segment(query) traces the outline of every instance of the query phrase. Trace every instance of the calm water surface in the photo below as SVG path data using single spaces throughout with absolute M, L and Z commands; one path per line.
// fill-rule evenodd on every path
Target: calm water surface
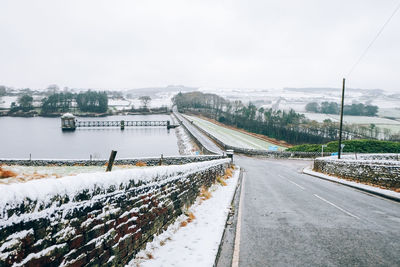
M 0 158 L 29 158 L 30 152 L 32 155 L 32 159 L 89 159 L 91 154 L 95 159 L 108 159 L 111 150 L 118 150 L 117 158 L 125 158 L 145 156 L 179 155 L 176 135 L 174 129 L 167 130 L 166 127 L 127 127 L 122 132 L 118 127 L 98 128 L 78 128 L 73 132 L 63 132 L 61 129 L 61 118 L 45 118 L 41 117 L 29 118 L 0 117 Z M 170 115 L 132 115 L 130 116 L 112 116 L 101 118 L 76 118 L 79 120 L 107 120 L 111 121 L 124 119 L 125 120 L 171 120 Z

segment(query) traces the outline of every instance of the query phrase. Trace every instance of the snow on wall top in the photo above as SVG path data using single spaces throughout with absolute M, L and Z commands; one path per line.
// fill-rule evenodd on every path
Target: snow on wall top
M 316 160 L 325 161 L 337 161 L 350 163 L 367 164 L 372 164 L 393 165 L 399 165 L 400 167 L 400 154 L 388 153 L 386 154 L 372 154 L 342 155 L 340 160 L 336 157 L 338 156 L 321 157 L 316 159 Z
M 0 219 L 7 219 L 7 210 L 17 207 L 25 202 L 36 203 L 36 207 L 47 207 L 52 205 L 55 199 L 60 196 L 67 196 L 69 200 L 74 201 L 82 193 L 92 196 L 106 192 L 117 190 L 122 190 L 133 184 L 145 184 L 156 183 L 160 181 L 172 179 L 183 175 L 187 175 L 208 169 L 208 168 L 228 163 L 231 159 L 219 159 L 210 161 L 177 165 L 149 167 L 126 170 L 121 170 L 105 173 L 101 172 L 93 173 L 84 173 L 74 176 L 68 176 L 57 179 L 44 179 L 34 180 L 24 183 L 5 185 L 0 185 Z

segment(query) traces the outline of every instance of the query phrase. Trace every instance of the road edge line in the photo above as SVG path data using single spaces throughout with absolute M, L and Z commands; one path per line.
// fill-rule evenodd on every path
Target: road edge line
M 218 247 L 218 249 L 214 262 L 213 267 L 219 266 L 218 265 L 218 264 L 221 254 L 224 241 L 225 238 L 229 220 L 232 218 L 234 219 L 235 215 L 235 214 L 232 215 L 231 216 L 229 212 L 225 222 L 225 225 L 223 233 L 221 237 L 220 243 Z M 233 204 L 234 205 L 235 202 L 237 197 L 240 193 L 241 186 L 243 174 L 243 170 L 239 165 L 238 167 L 239 175 L 238 180 L 235 187 L 235 191 L 232 198 L 231 203 L 231 208 Z M 234 227 L 235 231 L 237 230 Z M 233 212 L 236 213 L 236 212 L 237 211 Z
M 379 196 L 393 201 L 400 202 L 400 197 L 393 196 L 385 193 L 376 191 L 372 186 L 364 185 L 365 187 L 358 186 L 349 182 L 345 180 L 340 182 L 339 178 L 329 178 L 324 176 L 324 174 L 315 172 L 308 168 L 304 168 L 302 172 L 304 174 L 311 176 L 328 181 L 344 185 L 361 191 L 367 192 L 371 194 Z M 367 186 L 372 188 L 366 188 Z
M 337 209 L 350 216 L 359 220 L 362 220 L 359 217 L 342 208 L 335 204 L 316 194 L 313 194 L 314 196 L 323 201 L 329 204 Z
M 244 195 L 245 183 L 245 173 L 243 172 L 241 188 L 238 213 L 236 228 L 235 233 L 235 238 L 233 255 L 232 260 L 232 267 L 239 267 L 239 261 L 240 245 L 241 225 L 242 211 Z

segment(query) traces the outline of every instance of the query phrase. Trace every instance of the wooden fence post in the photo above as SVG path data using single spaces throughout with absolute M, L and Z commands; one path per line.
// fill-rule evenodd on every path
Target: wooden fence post
M 110 172 L 112 169 L 113 165 L 117 152 L 117 151 L 112 150 L 110 156 L 107 167 L 106 172 Z

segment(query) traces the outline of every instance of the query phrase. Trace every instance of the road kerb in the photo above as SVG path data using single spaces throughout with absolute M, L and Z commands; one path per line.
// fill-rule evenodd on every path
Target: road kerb
M 243 173 L 241 189 L 240 195 L 239 206 L 237 221 L 236 229 L 236 233 L 234 245 L 234 251 L 232 259 L 232 267 L 239 267 L 240 244 L 241 224 L 242 210 L 244 196 L 245 178 L 245 173 Z
M 322 179 L 337 183 L 357 189 L 363 191 L 376 195 L 393 200 L 399 202 L 400 202 L 400 193 L 395 192 L 390 190 L 383 189 L 375 187 L 346 180 L 330 176 L 322 173 L 316 172 L 315 172 L 308 167 L 303 169 L 303 173 L 312 176 Z

